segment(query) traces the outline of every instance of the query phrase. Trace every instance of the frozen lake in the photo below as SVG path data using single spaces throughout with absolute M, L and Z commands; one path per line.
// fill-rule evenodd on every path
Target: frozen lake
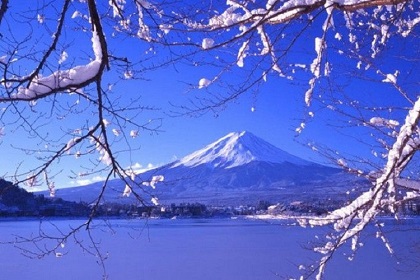
M 301 273 L 298 269 L 299 264 L 306 263 L 318 256 L 305 248 L 309 241 L 316 241 L 325 229 L 311 229 L 288 225 L 288 221 L 269 221 L 218 219 L 199 219 L 195 220 L 110 220 L 111 228 L 97 221 L 93 236 L 98 243 L 101 251 L 109 254 L 105 264 L 109 279 L 184 280 L 189 279 L 208 280 L 227 279 L 250 280 L 287 279 L 288 276 L 298 278 Z M 409 280 L 420 279 L 420 244 L 419 219 L 402 221 L 401 225 L 389 220 L 393 225 L 384 228 L 393 231 L 389 237 L 397 254 L 391 257 L 380 240 L 376 238 L 373 229 L 361 241 L 365 243 L 352 262 L 347 260 L 349 249 L 341 250 L 327 268 L 325 279 L 375 279 L 390 280 L 400 279 Z M 95 257 L 83 251 L 71 238 L 63 248 L 57 249 L 56 253 L 64 253 L 62 257 L 50 255 L 40 259 L 32 259 L 22 256 L 24 252 L 10 244 L 0 245 L 0 279 L 25 279 L 38 280 L 53 279 L 68 280 L 101 279 L 103 272 Z M 0 221 L 0 241 L 14 241 L 14 235 L 29 237 L 34 236 L 39 232 L 39 221 Z M 53 223 L 62 231 L 81 223 L 81 221 L 54 221 Z M 86 246 L 91 246 L 84 230 L 76 236 Z M 58 231 L 50 224 L 44 222 L 43 230 L 52 233 Z M 27 250 L 35 250 L 34 246 L 29 244 L 24 246 Z M 417 231 L 410 230 L 417 227 Z

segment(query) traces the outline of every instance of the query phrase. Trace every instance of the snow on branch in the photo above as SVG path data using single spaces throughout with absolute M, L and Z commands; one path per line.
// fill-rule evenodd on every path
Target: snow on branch
M 336 9 L 347 12 L 352 12 L 363 9 L 387 5 L 395 5 L 407 2 L 407 0 L 321 0 L 288 0 L 286 1 L 268 1 L 265 8 L 260 7 L 255 9 L 248 9 L 246 4 L 241 4 L 235 1 L 227 1 L 228 8 L 224 12 L 219 15 L 212 17 L 207 25 L 200 24 L 190 25 L 192 27 L 216 29 L 253 22 L 254 23 L 259 21 L 264 23 L 273 24 L 277 24 L 289 22 L 299 17 L 304 14 L 308 14 L 319 8 L 324 7 L 330 15 L 332 9 Z
M 380 204 L 379 203 L 382 198 L 382 195 L 385 189 L 390 193 L 395 193 L 395 181 L 403 169 L 408 163 L 408 161 L 419 146 L 420 142 L 415 145 L 410 145 L 413 134 L 416 130 L 420 117 L 420 99 L 419 97 L 412 109 L 409 111 L 404 124 L 401 128 L 397 138 L 392 148 L 389 152 L 387 162 L 383 171 L 382 175 L 377 178 L 374 184 L 373 188 L 361 195 L 350 204 L 334 211 L 327 216 L 317 219 L 312 219 L 308 222 L 312 225 L 323 225 L 336 222 L 337 220 L 344 219 L 360 211 L 365 207 L 367 207 L 371 210 L 367 212 L 362 211 L 364 218 L 368 218 L 369 222 L 378 212 Z M 375 213 L 371 213 L 371 211 L 375 211 Z M 374 202 L 373 205 L 369 203 Z M 368 222 L 367 220 L 361 222 Z
M 335 7 L 341 10 L 349 12 L 353 12 L 362 9 L 370 8 L 380 6 L 392 5 L 396 5 L 407 2 L 407 0 L 363 0 L 359 1 L 355 0 L 335 0 L 331 1 L 329 1 L 333 3 Z
M 15 79 L 20 82 L 25 82 L 29 77 L 29 83 L 25 86 L 20 86 L 17 90 L 17 92 L 7 97 L 0 98 L 0 101 L 6 102 L 9 101 L 33 101 L 47 96 L 54 93 L 68 90 L 72 90 L 86 86 L 95 80 L 102 72 L 104 68 L 108 63 L 106 44 L 95 6 L 94 10 L 90 9 L 92 18 L 92 35 L 91 39 L 94 56 L 94 60 L 85 65 L 79 65 L 67 70 L 58 70 L 47 76 L 42 76 L 37 69 L 31 77 L 31 75 Z M 3 84 L 7 83 L 10 79 L 1 79 L 0 83 Z
M 370 57 L 374 59 L 392 35 L 399 34 L 404 36 L 420 21 L 409 17 L 401 16 L 404 9 L 415 11 L 414 6 L 406 5 L 407 0 L 291 0 L 280 1 L 270 0 L 261 2 L 228 0 L 225 8 L 217 11 L 206 21 L 194 21 L 190 19 L 182 21 L 189 29 L 208 32 L 202 42 L 202 50 L 212 50 L 227 46 L 236 48 L 236 66 L 243 68 L 248 57 L 267 56 L 272 62 L 262 70 L 261 79 L 265 81 L 268 73 L 275 73 L 284 78 L 293 79 L 295 72 L 289 69 L 289 65 L 296 64 L 296 61 L 288 63 L 285 58 L 297 39 L 311 24 L 315 19 L 326 15 L 324 24 L 322 25 L 321 36 L 316 37 L 314 45 L 316 53 L 312 61 L 307 63 L 310 67 L 310 73 L 313 77 L 308 77 L 308 88 L 305 94 L 305 102 L 309 107 L 316 87 L 322 77 L 328 77 L 333 66 L 327 61 L 327 52 L 330 48 L 334 51 L 334 43 L 327 45 L 328 32 L 335 32 L 341 39 L 341 35 L 334 25 L 333 17 L 340 13 L 346 22 L 345 28 L 351 33 L 355 25 L 353 21 L 356 17 L 360 25 L 368 25 L 374 29 L 371 46 L 372 45 Z M 275 26 L 276 30 L 285 30 L 289 24 L 303 16 L 308 16 L 307 26 L 301 26 L 302 30 L 296 31 L 295 38 L 288 41 L 282 40 L 286 33 L 273 31 L 271 26 Z M 349 34 L 350 40 L 357 52 L 362 52 L 355 34 Z M 388 23 L 376 23 L 375 20 L 379 18 L 378 13 L 383 13 L 381 18 L 390 17 L 394 19 Z M 377 8 L 372 13 L 363 10 L 370 8 Z M 224 32 L 228 36 L 226 40 L 221 39 Z M 387 81 L 394 81 L 389 74 Z M 381 8 L 386 5 L 386 9 Z M 391 25 L 395 25 L 393 29 Z
M 329 224 L 333 224 L 336 231 L 341 233 L 334 244 L 328 243 L 323 247 L 316 249 L 326 255 L 332 255 L 337 248 L 343 245 L 346 241 L 357 237 L 368 224 L 383 210 L 387 207 L 391 212 L 395 212 L 395 207 L 401 200 L 414 198 L 419 196 L 418 188 L 418 183 L 409 183 L 405 180 L 399 179 L 400 174 L 410 161 L 415 152 L 420 148 L 420 142 L 416 135 L 420 118 L 420 96 L 412 108 L 408 113 L 405 120 L 388 155 L 387 161 L 381 174 L 374 182 L 372 188 L 362 194 L 348 205 L 333 211 L 325 216 L 298 220 L 301 225 L 321 226 Z M 399 200 L 396 197 L 398 187 L 413 189 L 407 195 Z M 322 276 L 327 258 L 322 258 L 319 267 L 318 276 Z
M 38 76 L 33 78 L 30 84 L 26 87 L 22 86 L 18 88 L 18 92 L 11 97 L 12 100 L 33 100 L 44 97 L 53 93 L 73 88 L 80 88 L 90 83 L 100 72 L 101 60 L 97 58 L 86 65 L 77 66 L 67 70 L 59 70 L 46 77 Z M 94 34 L 92 38 L 96 38 Z
M 155 189 L 157 184 L 164 181 L 164 176 L 162 175 L 158 175 L 152 176 L 152 178 L 148 181 L 144 181 L 139 184 L 135 182 L 136 176 L 136 175 L 133 170 L 131 170 L 127 172 L 122 172 L 130 176 L 130 182 L 124 179 L 126 183 L 125 187 L 122 194 L 123 197 L 129 197 L 132 193 L 139 201 L 143 201 L 139 194 L 137 193 L 135 187 L 133 186 L 136 186 L 140 188 L 143 186 L 152 187 L 150 188 Z M 159 205 L 159 200 L 156 196 L 152 195 L 151 196 L 151 200 L 152 204 L 156 206 Z

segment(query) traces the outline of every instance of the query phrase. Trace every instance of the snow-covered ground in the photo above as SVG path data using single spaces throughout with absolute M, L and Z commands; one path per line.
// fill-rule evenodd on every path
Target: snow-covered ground
M 286 220 L 278 221 L 245 220 L 241 219 L 209 220 L 198 219 L 196 220 L 115 220 L 110 222 L 113 230 L 103 225 L 93 231 L 94 238 L 99 242 L 100 250 L 108 256 L 105 263 L 109 279 L 144 279 L 158 280 L 163 279 L 182 280 L 195 279 L 202 280 L 231 279 L 252 280 L 283 279 L 287 276 L 298 278 L 301 272 L 298 267 L 317 255 L 302 247 L 308 246 L 308 241 L 316 241 L 325 228 L 301 228 Z M 416 271 L 402 272 L 397 270 L 407 268 L 404 258 L 418 259 L 419 251 L 409 253 L 410 241 L 419 241 L 418 232 L 396 231 L 390 238 L 394 244 L 396 253 L 403 252 L 399 256 L 400 266 L 396 262 L 396 258 L 391 257 L 380 241 L 372 235 L 368 239 L 362 238 L 364 245 L 353 261 L 348 261 L 345 250 L 340 250 L 326 272 L 326 279 L 417 279 L 420 273 L 419 266 Z M 94 257 L 84 252 L 71 239 L 57 250 L 57 257 L 53 255 L 40 259 L 29 259 L 22 256 L 22 251 L 11 245 L 0 245 L 0 279 L 62 279 L 101 279 L 102 272 Z M 39 221 L 2 221 L 0 225 L 1 241 L 14 240 L 13 234 L 26 236 L 39 231 Z M 390 229 L 403 229 L 412 228 L 415 223 L 419 227 L 420 220 L 407 220 L 404 224 L 391 226 Z M 79 221 L 53 221 L 63 231 L 81 222 Z M 86 232 L 84 231 L 77 236 L 88 246 Z M 25 246 L 26 249 L 35 249 L 30 246 Z

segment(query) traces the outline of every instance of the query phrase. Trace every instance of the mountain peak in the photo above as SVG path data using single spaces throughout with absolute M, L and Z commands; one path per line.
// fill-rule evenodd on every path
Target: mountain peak
M 243 165 L 255 161 L 262 161 L 276 163 L 283 163 L 287 162 L 299 165 L 310 165 L 312 163 L 299 158 L 288 153 L 276 147 L 262 139 L 247 131 L 242 131 L 240 132 L 232 132 L 212 143 L 208 145 L 204 148 L 186 156 L 173 164 L 173 167 L 180 166 L 197 166 L 203 164 L 209 165 L 213 167 L 224 168 L 230 168 Z
M 242 131 L 240 132 L 233 132 L 229 133 L 223 137 L 211 144 L 207 146 L 209 146 L 218 142 L 222 142 L 222 141 L 226 140 L 231 143 L 238 141 L 243 141 L 243 139 L 248 138 L 259 138 L 250 132 L 246 131 Z

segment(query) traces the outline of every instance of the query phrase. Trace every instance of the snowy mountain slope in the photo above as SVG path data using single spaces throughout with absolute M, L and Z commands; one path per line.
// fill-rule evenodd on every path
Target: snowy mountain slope
M 217 141 L 209 145 L 202 149 L 190 154 L 173 164 L 172 167 L 185 166 L 192 167 L 204 164 L 217 168 L 230 168 L 243 165 L 255 161 L 262 161 L 276 163 L 282 163 L 287 162 L 299 165 L 311 165 L 312 163 L 299 158 L 288 153 L 274 146 L 249 132 L 244 131 L 242 132 L 238 132 L 230 133 Z
M 352 175 L 345 174 L 338 169 L 325 166 L 307 161 L 292 155 L 272 145 L 248 132 L 231 133 L 204 148 L 190 154 L 179 160 L 161 167 L 137 175 L 136 180 L 140 183 L 146 181 L 150 181 L 153 176 L 160 175 L 165 176 L 165 181 L 158 184 L 156 190 L 146 186 L 147 192 L 157 196 L 162 204 L 189 202 L 197 202 L 215 204 L 227 204 L 234 205 L 246 203 L 254 203 L 260 200 L 278 201 L 288 199 L 312 199 L 316 196 L 333 196 L 337 191 L 342 193 L 358 184 L 360 180 Z M 92 202 L 101 190 L 103 183 L 99 182 L 87 186 L 57 190 L 57 196 L 67 200 Z M 122 196 L 125 185 L 121 180 L 111 180 L 104 197 L 105 202 L 133 203 L 135 199 Z

